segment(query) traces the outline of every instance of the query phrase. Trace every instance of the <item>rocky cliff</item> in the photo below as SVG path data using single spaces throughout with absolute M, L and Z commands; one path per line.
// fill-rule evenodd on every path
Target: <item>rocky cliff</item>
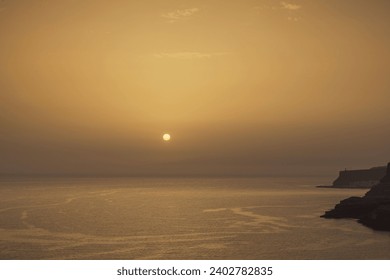
M 327 218 L 353 218 L 358 219 L 359 222 L 374 229 L 390 231 L 390 162 L 387 166 L 386 174 L 377 185 L 373 186 L 363 197 L 351 197 L 341 201 L 340 203 L 336 205 L 334 209 L 326 212 L 322 217 Z
M 354 170 L 350 170 L 340 171 L 338 177 L 331 186 L 320 186 L 318 187 L 339 188 L 370 188 L 379 182 L 381 178 L 385 176 L 386 172 L 386 165 L 381 167 L 376 167 L 369 169 Z

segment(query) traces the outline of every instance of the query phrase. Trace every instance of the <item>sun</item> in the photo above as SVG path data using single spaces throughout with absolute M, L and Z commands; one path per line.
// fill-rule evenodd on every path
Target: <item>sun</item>
M 171 137 L 170 134 L 166 133 L 163 135 L 163 140 L 166 141 L 170 141 Z

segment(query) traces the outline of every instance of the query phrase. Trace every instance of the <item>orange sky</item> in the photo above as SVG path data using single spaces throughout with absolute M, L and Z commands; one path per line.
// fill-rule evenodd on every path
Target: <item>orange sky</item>
M 278 1 L 258 0 L 224 1 L 220 0 L 188 1 L 71 0 L 46 1 L 2 0 L 0 8 L 0 173 L 111 174 L 177 175 L 192 174 L 238 175 L 301 174 L 332 174 L 343 167 L 356 168 L 383 165 L 389 160 L 390 119 L 388 115 L 390 100 L 390 32 L 390 1 L 336 0 L 310 0 Z M 173 140 L 166 144 L 161 139 L 163 132 L 170 132 Z

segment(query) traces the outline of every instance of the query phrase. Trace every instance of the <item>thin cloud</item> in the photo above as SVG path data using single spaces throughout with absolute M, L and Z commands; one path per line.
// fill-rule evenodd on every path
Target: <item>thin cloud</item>
M 292 11 L 301 9 L 301 6 L 296 4 L 284 2 L 281 2 L 281 6 L 283 9 L 292 10 Z
M 191 52 L 177 52 L 175 53 L 160 53 L 154 54 L 154 57 L 159 58 L 164 58 L 183 59 L 187 59 L 185 60 L 194 59 L 205 59 L 220 56 L 228 55 L 230 53 L 224 52 L 209 53 Z
M 200 9 L 198 8 L 187 8 L 189 9 L 185 9 L 177 10 L 163 14 L 160 16 L 166 19 L 171 23 L 176 22 L 181 20 L 190 18 L 192 16 L 200 11 Z
M 280 5 L 276 6 L 272 6 L 266 5 L 258 6 L 254 7 L 255 10 L 260 13 L 263 10 L 277 10 L 282 11 L 284 10 L 286 14 L 287 12 L 288 17 L 286 18 L 288 21 L 297 22 L 301 20 L 301 17 L 295 16 L 297 11 L 301 9 L 302 7 L 303 6 L 292 3 L 289 3 L 282 1 L 284 2 L 280 2 Z
M 302 6 L 296 4 L 284 2 L 285 1 L 281 2 L 280 1 L 280 5 L 269 5 L 255 6 L 254 9 L 258 11 L 263 10 L 285 10 L 294 11 L 298 10 L 302 8 Z
M 300 19 L 301 18 L 295 17 L 288 17 L 287 20 L 295 22 L 298 22 Z

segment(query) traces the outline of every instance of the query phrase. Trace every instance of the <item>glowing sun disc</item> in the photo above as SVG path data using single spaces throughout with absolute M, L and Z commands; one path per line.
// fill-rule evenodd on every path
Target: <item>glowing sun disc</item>
M 169 141 L 171 138 L 170 134 L 167 134 L 167 133 L 163 135 L 163 140 L 165 141 Z

